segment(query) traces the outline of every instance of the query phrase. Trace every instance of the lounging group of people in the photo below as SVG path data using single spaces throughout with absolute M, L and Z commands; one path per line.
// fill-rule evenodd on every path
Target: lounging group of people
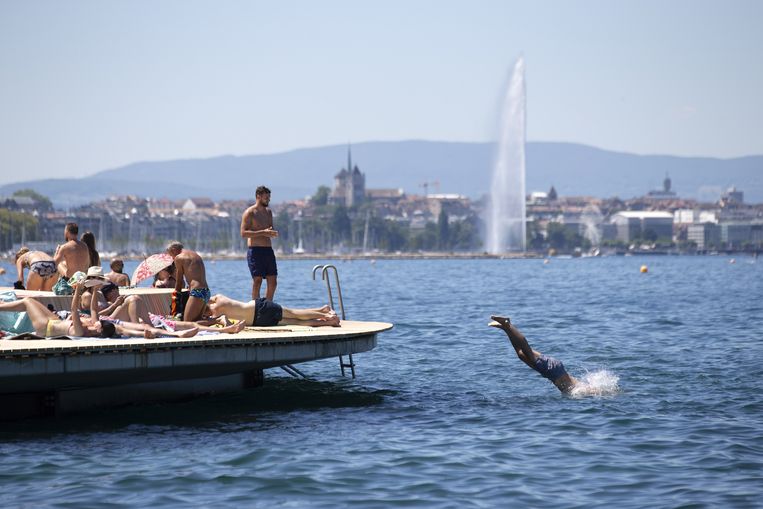
M 54 255 L 22 248 L 15 256 L 18 279 L 14 285 L 16 289 L 51 291 L 58 295 L 72 295 L 71 310 L 52 310 L 31 297 L 0 304 L 0 311 L 27 312 L 37 335 L 46 337 L 65 336 L 90 336 L 111 337 L 117 335 L 147 337 L 167 336 L 190 337 L 201 331 L 237 333 L 247 326 L 301 325 L 314 326 L 339 326 L 339 318 L 329 306 L 307 309 L 288 308 L 272 301 L 276 287 L 277 267 L 270 240 L 279 234 L 273 229 L 272 214 L 269 208 L 270 191 L 262 185 L 257 190 L 257 203 L 245 211 L 242 219 L 241 234 L 249 244 L 247 260 L 252 278 L 252 301 L 241 302 L 221 294 L 212 295 L 207 282 L 205 266 L 201 256 L 176 241 L 170 242 L 165 251 L 174 259 L 172 265 L 156 273 L 152 287 L 174 288 L 173 300 L 187 292 L 181 321 L 151 313 L 142 295 L 121 295 L 118 288 L 131 285 L 129 276 L 123 273 L 124 263 L 120 260 L 111 260 L 111 272 L 103 274 L 93 234 L 87 231 L 80 240 L 78 224 L 67 223 L 64 233 L 65 243 L 58 246 Z M 263 280 L 267 281 L 267 296 L 260 298 L 259 292 Z M 29 275 L 24 286 L 24 269 Z
M 58 295 L 73 295 L 73 289 L 68 282 L 76 272 L 86 272 L 89 267 L 101 266 L 100 256 L 96 248 L 95 235 L 91 232 L 86 232 L 79 239 L 79 226 L 75 223 L 68 223 L 65 228 L 64 235 L 65 242 L 58 246 L 53 256 L 45 252 L 22 247 L 15 255 L 15 263 L 18 277 L 14 284 L 14 289 L 22 289 L 42 291 L 52 291 Z M 124 264 L 122 260 L 115 259 L 110 262 L 111 271 L 104 276 L 118 286 L 130 286 L 130 277 L 123 273 Z M 24 279 L 24 269 L 28 269 L 26 285 Z

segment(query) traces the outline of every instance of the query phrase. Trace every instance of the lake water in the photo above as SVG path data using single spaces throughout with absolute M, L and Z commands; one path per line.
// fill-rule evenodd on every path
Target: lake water
M 281 370 L 267 370 L 264 388 L 175 404 L 133 407 L 66 418 L 0 424 L 0 507 L 239 507 L 381 507 L 404 506 L 469 507 L 761 507 L 763 469 L 763 260 L 721 257 L 614 257 L 606 258 L 534 260 L 393 260 L 338 262 L 348 319 L 392 321 L 395 329 L 380 335 L 377 349 L 355 356 L 358 379 L 341 378 L 337 359 L 298 365 L 312 380 L 291 379 Z M 486 327 L 490 313 L 508 314 L 536 349 L 561 359 L 574 376 L 589 375 L 605 395 L 573 398 L 565 395 L 517 359 L 501 331 Z M 312 261 L 281 261 L 277 301 L 293 308 L 326 302 L 325 285 L 310 280 Z M 210 287 L 243 300 L 250 293 L 245 261 L 208 263 Z

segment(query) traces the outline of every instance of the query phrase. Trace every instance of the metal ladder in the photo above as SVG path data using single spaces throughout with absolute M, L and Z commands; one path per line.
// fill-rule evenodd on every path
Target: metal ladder
M 331 264 L 327 264 L 325 265 L 315 265 L 312 270 L 312 277 L 314 281 L 316 278 L 316 271 L 321 270 L 321 278 L 326 282 L 327 288 L 329 305 L 331 309 L 335 309 L 334 304 L 330 278 L 328 274 L 329 270 L 333 269 L 335 278 L 341 315 L 341 319 L 345 320 L 346 318 L 338 272 L 337 267 Z M 345 376 L 345 368 L 350 368 L 353 379 L 356 378 L 355 369 L 355 364 L 351 353 L 348 353 L 349 363 L 345 363 L 341 354 L 339 357 L 340 367 L 342 376 Z
M 284 365 L 280 366 L 281 369 L 290 375 L 296 378 L 300 377 L 306 379 L 310 380 L 309 379 L 305 374 L 296 368 L 292 365 L 286 364 L 288 365 Z

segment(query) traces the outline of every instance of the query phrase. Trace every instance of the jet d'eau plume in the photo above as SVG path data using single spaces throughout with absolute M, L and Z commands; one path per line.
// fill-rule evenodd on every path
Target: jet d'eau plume
M 500 126 L 500 132 L 490 191 L 490 205 L 487 217 L 486 244 L 489 253 L 498 254 L 510 251 L 525 251 L 526 240 L 525 168 L 526 116 L 526 95 L 524 69 L 524 60 L 521 56 L 515 63 L 504 98 Z

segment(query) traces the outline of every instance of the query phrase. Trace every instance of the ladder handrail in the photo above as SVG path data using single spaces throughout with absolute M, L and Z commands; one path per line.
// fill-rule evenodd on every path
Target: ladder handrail
M 330 269 L 333 269 L 336 283 L 341 314 L 341 319 L 345 321 L 346 315 L 343 303 L 343 298 L 338 274 L 338 270 L 336 266 L 332 264 L 328 264 L 324 265 L 315 265 L 312 270 L 312 276 L 314 281 L 315 279 L 316 270 L 321 270 L 321 279 L 326 282 L 329 301 L 329 305 L 331 309 L 335 309 L 333 298 L 333 294 L 331 286 L 330 277 L 328 273 Z
M 345 311 L 343 303 L 343 298 L 338 273 L 338 269 L 333 264 L 329 264 L 324 266 L 322 270 L 322 278 L 325 278 L 328 287 L 329 297 L 331 301 L 331 305 L 333 309 L 333 297 L 331 293 L 330 280 L 328 273 L 329 269 L 333 269 L 334 272 L 337 289 L 339 304 L 341 312 L 341 319 L 344 320 L 346 319 Z
M 312 278 L 315 280 L 316 271 L 320 269 L 322 280 L 326 281 L 330 309 L 334 309 L 333 295 L 331 287 L 330 278 L 328 274 L 329 270 L 333 269 L 335 277 L 337 288 L 341 313 L 341 319 L 345 321 L 346 317 L 344 308 L 340 282 L 339 281 L 338 270 L 334 264 L 319 265 L 314 266 L 312 270 Z M 355 378 L 355 364 L 351 353 L 348 353 L 349 363 L 344 363 L 342 355 L 339 355 L 340 366 L 343 377 L 345 374 L 345 367 L 351 368 L 352 378 Z
M 329 307 L 333 310 L 335 309 L 333 300 L 333 296 L 331 288 L 330 281 L 326 276 L 326 271 L 325 269 L 326 265 L 314 265 L 312 272 L 313 280 L 315 280 L 315 276 L 316 270 L 320 269 L 322 270 L 321 275 L 322 280 L 326 281 L 328 293 Z

